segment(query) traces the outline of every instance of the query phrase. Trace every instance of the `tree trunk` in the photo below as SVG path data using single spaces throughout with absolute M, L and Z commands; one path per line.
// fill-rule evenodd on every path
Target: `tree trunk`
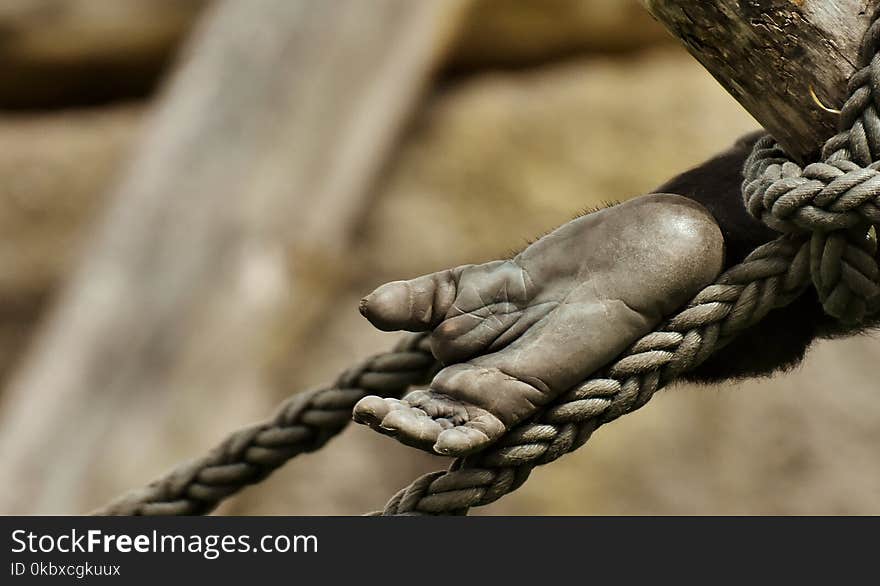
M 107 481 L 120 475 L 119 467 L 140 472 L 129 484 L 138 484 L 157 474 L 149 455 L 158 449 L 177 460 L 183 437 L 205 421 L 176 421 L 164 438 L 154 424 L 158 417 L 174 420 L 175 407 L 203 409 L 206 419 L 234 415 L 221 423 L 224 430 L 254 416 L 253 404 L 263 410 L 270 382 L 266 363 L 279 347 L 294 353 L 290 321 L 302 321 L 326 295 L 326 286 L 367 201 L 371 179 L 392 147 L 395 134 L 413 106 L 458 15 L 458 2 L 413 2 L 409 0 L 252 0 L 226 0 L 215 5 L 195 32 L 183 62 L 163 96 L 140 149 L 111 199 L 111 208 L 27 360 L 6 393 L 0 416 L 0 461 L 8 482 L 1 494 L 0 510 L 9 513 L 75 513 L 88 509 L 111 495 L 94 493 L 96 485 L 114 493 L 123 488 Z
M 858 65 L 861 40 L 879 4 L 880 0 L 744 0 L 641 0 L 652 14 L 671 31 L 720 83 L 795 157 L 806 159 L 816 154 L 825 140 L 837 131 L 837 115 L 822 108 L 839 109 L 845 100 L 848 79 Z

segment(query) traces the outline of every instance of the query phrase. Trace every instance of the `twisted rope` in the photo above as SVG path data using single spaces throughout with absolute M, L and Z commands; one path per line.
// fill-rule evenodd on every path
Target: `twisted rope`
M 224 499 L 250 485 L 261 481 L 289 460 L 300 454 L 318 450 L 350 423 L 353 406 L 366 395 L 399 396 L 412 385 L 428 383 L 436 370 L 436 362 L 431 352 L 425 335 L 412 335 L 404 339 L 392 350 L 368 359 L 342 373 L 332 387 L 294 395 L 279 406 L 274 416 L 265 422 L 238 430 L 229 436 L 204 457 L 179 466 L 145 487 L 132 491 L 92 513 L 98 515 L 192 515 L 209 513 Z
M 743 197 L 749 213 L 784 235 L 759 248 L 701 292 L 680 313 L 653 332 L 641 338 L 612 364 L 551 404 L 534 419 L 519 426 L 486 451 L 455 461 L 448 471 L 423 476 L 397 494 L 386 505 L 383 515 L 420 514 L 465 514 L 470 507 L 486 505 L 519 488 L 535 466 L 547 464 L 583 445 L 598 427 L 641 407 L 662 387 L 695 368 L 742 331 L 758 323 L 771 310 L 791 303 L 812 284 L 817 290 L 825 312 L 845 323 L 858 323 L 880 307 L 880 272 L 877 261 L 876 225 L 880 222 L 880 63 L 880 20 L 874 19 L 861 49 L 863 67 L 851 77 L 848 99 L 841 113 L 841 131 L 827 142 L 822 151 L 823 161 L 800 168 L 769 135 L 758 141 L 744 167 Z

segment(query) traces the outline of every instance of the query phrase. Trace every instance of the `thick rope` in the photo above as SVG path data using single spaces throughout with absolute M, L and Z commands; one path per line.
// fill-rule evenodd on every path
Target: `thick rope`
M 185 515 L 206 514 L 215 508 L 221 501 L 249 485 L 260 482 L 289 460 L 300 454 L 317 450 L 345 428 L 350 421 L 353 407 L 363 397 L 374 394 L 391 397 L 400 396 L 412 385 L 428 383 L 438 367 L 424 335 L 412 335 L 404 339 L 392 350 L 368 359 L 341 374 L 332 387 L 294 395 L 281 404 L 272 419 L 234 432 L 204 457 L 181 465 L 143 488 L 132 491 L 92 513 L 98 515 Z
M 660 328 L 640 339 L 610 366 L 552 404 L 533 420 L 520 425 L 486 451 L 455 461 L 448 471 L 424 476 L 390 499 L 382 514 L 465 514 L 470 507 L 488 504 L 520 487 L 534 467 L 548 463 L 582 446 L 598 427 L 644 405 L 660 388 L 699 365 L 737 334 L 759 322 L 771 310 L 791 303 L 812 283 L 827 314 L 849 323 L 857 323 L 880 307 L 880 272 L 877 261 L 876 225 L 880 222 L 880 75 L 880 19 L 875 19 L 866 35 L 862 50 L 863 67 L 850 79 L 849 98 L 841 112 L 841 132 L 826 143 L 822 155 L 824 160 L 801 169 L 769 136 L 759 140 L 744 167 L 743 197 L 750 213 L 784 235 L 758 249 L 698 294 L 685 309 Z

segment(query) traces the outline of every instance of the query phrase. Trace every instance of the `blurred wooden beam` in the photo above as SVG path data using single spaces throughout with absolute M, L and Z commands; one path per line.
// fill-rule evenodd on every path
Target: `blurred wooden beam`
M 308 315 L 326 294 L 327 275 L 344 251 L 367 203 L 371 180 L 393 147 L 397 133 L 413 107 L 457 21 L 461 1 L 415 2 L 408 0 L 224 0 L 213 7 L 194 32 L 183 61 L 160 100 L 142 145 L 112 196 L 111 207 L 20 372 L 15 376 L 0 408 L 0 460 L 6 481 L 0 496 L 0 511 L 7 513 L 77 513 L 92 507 L 110 495 L 91 492 L 119 466 L 139 465 L 107 457 L 111 453 L 137 460 L 144 444 L 174 445 L 174 438 L 158 438 L 148 418 L 174 408 L 175 398 L 186 393 L 205 410 L 205 419 L 220 417 L 221 405 L 247 405 L 250 397 L 265 397 L 267 356 L 277 347 L 297 351 L 284 322 L 291 313 Z M 137 484 L 158 473 L 143 461 Z M 179 421 L 179 431 L 201 422 Z M 222 421 L 223 428 L 240 422 Z
M 640 0 L 647 8 L 761 124 L 771 132 L 793 156 L 806 158 L 817 152 L 826 139 L 836 132 L 837 115 L 820 107 L 816 99 L 828 108 L 839 109 L 846 97 L 846 83 L 858 64 L 861 41 L 873 15 L 880 6 L 880 0 L 764 0 L 757 2 L 734 0 Z

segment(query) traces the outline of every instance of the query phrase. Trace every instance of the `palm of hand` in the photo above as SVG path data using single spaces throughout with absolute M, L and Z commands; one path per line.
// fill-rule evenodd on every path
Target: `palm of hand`
M 723 238 L 714 220 L 702 206 L 677 195 L 654 194 L 577 218 L 537 241 L 511 260 L 464 266 L 413 279 L 385 284 L 363 300 L 361 310 L 372 323 L 383 330 L 430 331 L 433 354 L 446 366 L 435 376 L 428 389 L 412 391 L 400 400 L 367 397 L 355 406 L 354 418 L 407 444 L 446 455 L 460 456 L 485 448 L 513 426 L 538 412 L 543 406 L 604 365 L 714 279 L 723 267 Z

